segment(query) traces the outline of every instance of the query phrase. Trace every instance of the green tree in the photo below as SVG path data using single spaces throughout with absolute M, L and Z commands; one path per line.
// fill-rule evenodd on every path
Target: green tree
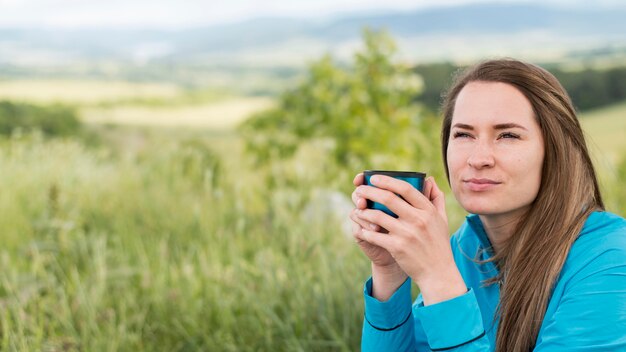
M 311 65 L 302 83 L 281 95 L 277 107 L 258 114 L 241 125 L 239 129 L 246 141 L 247 150 L 254 156 L 257 166 L 288 160 L 307 144 L 316 143 L 327 150 L 327 160 L 338 175 L 334 179 L 345 184 L 359 170 L 374 168 L 410 169 L 432 170 L 440 168 L 437 143 L 439 121 L 413 99 L 422 89 L 421 77 L 412 72 L 411 67 L 395 60 L 396 45 L 387 33 L 364 30 L 364 48 L 356 53 L 350 65 L 340 65 L 327 55 Z
M 416 100 L 422 103 L 434 111 L 439 110 L 442 98 L 442 94 L 448 87 L 451 83 L 454 73 L 463 68 L 447 62 L 443 62 L 441 63 L 437 63 L 421 64 L 414 67 L 412 72 L 414 72 L 422 77 L 425 85 L 424 89 L 419 96 L 415 97 Z

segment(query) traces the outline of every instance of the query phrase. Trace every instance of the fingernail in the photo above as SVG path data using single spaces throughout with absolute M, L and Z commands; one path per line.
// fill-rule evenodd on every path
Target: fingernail
M 373 230 L 376 230 L 377 229 L 377 225 L 373 224 L 370 224 L 370 228 Z
M 373 184 L 377 183 L 379 179 L 378 176 L 374 176 L 376 175 L 370 177 L 370 183 Z

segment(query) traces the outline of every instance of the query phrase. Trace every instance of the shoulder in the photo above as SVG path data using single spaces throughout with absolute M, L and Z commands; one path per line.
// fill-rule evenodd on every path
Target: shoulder
M 603 211 L 598 211 L 590 214 L 583 227 L 580 234 L 572 247 L 572 251 L 591 251 L 592 253 L 603 252 L 609 250 L 626 250 L 626 219 L 612 213 Z
M 578 276 L 584 277 L 595 272 L 599 272 L 618 267 L 626 268 L 626 220 L 619 216 L 608 212 L 601 211 L 590 214 L 586 221 L 577 240 L 573 243 L 563 268 L 562 278 Z

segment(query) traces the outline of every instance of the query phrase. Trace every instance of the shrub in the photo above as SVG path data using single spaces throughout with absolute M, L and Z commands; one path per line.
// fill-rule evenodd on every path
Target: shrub
M 40 106 L 23 103 L 19 103 L 8 101 L 0 101 L 0 135 L 8 136 L 17 131 L 24 132 L 31 132 L 37 130 L 41 131 L 46 136 L 65 136 L 74 135 L 78 133 L 81 127 L 76 111 L 71 107 L 59 105 L 45 106 Z

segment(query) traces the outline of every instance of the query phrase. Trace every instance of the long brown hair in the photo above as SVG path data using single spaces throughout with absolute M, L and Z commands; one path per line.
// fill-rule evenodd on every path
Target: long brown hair
M 489 284 L 501 282 L 499 309 L 499 323 L 496 340 L 496 352 L 529 351 L 534 347 L 555 282 L 561 270 L 571 246 L 576 239 L 587 217 L 592 211 L 604 208 L 595 173 L 575 110 L 568 95 L 556 78 L 546 70 L 534 65 L 510 59 L 486 61 L 471 67 L 458 76 L 445 96 L 442 108 L 444 117 L 441 136 L 444 164 L 449 182 L 449 171 L 447 165 L 447 152 L 453 113 L 458 94 L 469 82 L 478 81 L 507 83 L 519 90 L 530 102 L 543 135 L 545 152 L 538 195 L 527 212 L 517 223 L 514 234 L 504 244 L 502 249 L 491 258 L 499 269 L 498 275 L 484 283 Z

